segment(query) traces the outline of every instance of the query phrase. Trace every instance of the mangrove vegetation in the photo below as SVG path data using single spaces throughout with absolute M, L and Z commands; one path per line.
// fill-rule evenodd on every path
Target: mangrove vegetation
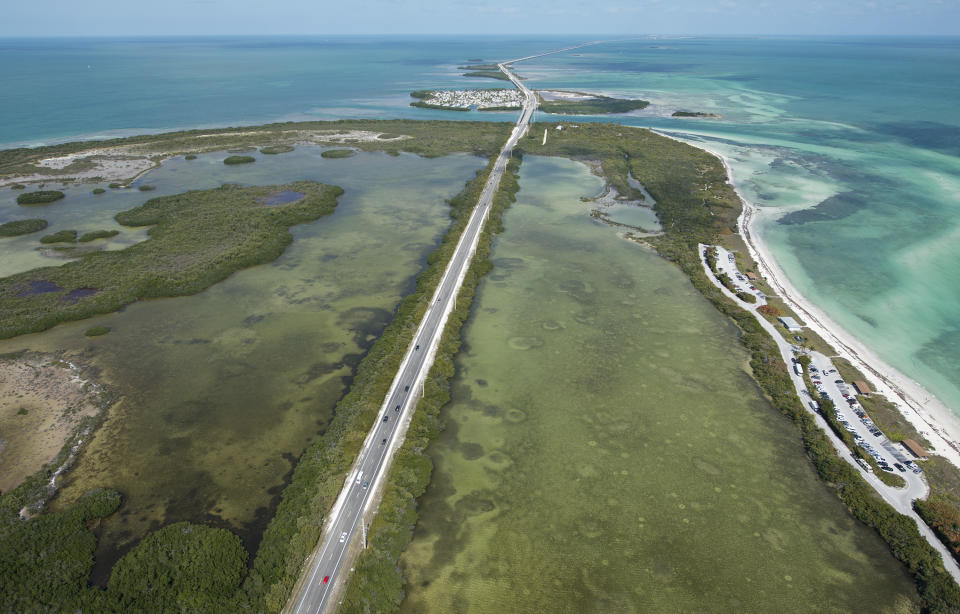
M 271 261 L 278 257 L 292 240 L 288 227 L 312 221 L 333 212 L 342 189 L 307 181 L 280 186 L 241 187 L 232 185 L 153 199 L 138 207 L 118 214 L 115 219 L 122 225 L 136 227 L 151 226 L 148 240 L 122 250 L 87 253 L 81 259 L 56 267 L 44 267 L 0 279 L 0 308 L 6 314 L 0 326 L 0 339 L 43 330 L 59 323 L 111 312 L 139 299 L 193 294 L 227 277 L 236 270 Z M 304 198 L 282 205 L 267 205 L 263 202 L 273 194 L 286 190 L 304 193 Z M 76 240 L 76 231 L 63 231 L 52 236 L 47 242 Z
M 14 237 L 29 234 L 43 230 L 49 225 L 46 220 L 38 218 L 31 218 L 29 219 L 12 221 L 0 224 L 0 237 Z
M 18 195 L 16 200 L 19 205 L 38 205 L 51 203 L 62 199 L 66 196 L 63 192 L 56 190 L 42 190 L 33 192 L 26 192 Z

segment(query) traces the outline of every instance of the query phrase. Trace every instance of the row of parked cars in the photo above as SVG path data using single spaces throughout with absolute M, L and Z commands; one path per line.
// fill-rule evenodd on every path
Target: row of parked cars
M 835 409 L 835 417 L 842 427 L 852 435 L 855 442 L 875 459 L 881 469 L 888 472 L 894 472 L 894 468 L 901 472 L 905 472 L 909 469 L 917 474 L 921 473 L 921 469 L 909 460 L 894 462 L 892 467 L 878 449 L 858 434 L 854 426 L 849 422 L 837 403 L 834 403 Z M 873 437 L 883 438 L 883 433 L 867 415 L 859 404 L 847 385 L 841 377 L 833 381 L 849 406 Z M 823 387 L 824 378 L 837 373 L 836 369 L 825 370 L 821 373 L 814 365 L 810 365 L 810 377 L 822 398 L 830 398 L 829 394 Z

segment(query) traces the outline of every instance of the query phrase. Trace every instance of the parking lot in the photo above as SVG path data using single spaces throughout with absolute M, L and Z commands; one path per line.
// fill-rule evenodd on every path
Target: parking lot
M 717 260 L 717 267 L 720 272 L 726 274 L 730 279 L 737 291 L 754 295 L 757 299 L 757 305 L 761 305 L 766 303 L 765 296 L 745 275 L 739 271 L 736 265 L 735 257 L 733 253 L 717 245 L 716 249 L 718 253 Z
M 898 444 L 890 441 L 865 413 L 856 397 L 856 392 L 850 383 L 843 381 L 828 358 L 818 352 L 808 352 L 811 359 L 809 375 L 819 393 L 832 401 L 835 406 L 835 416 L 842 426 L 853 435 L 855 441 L 873 457 L 884 471 L 899 474 L 906 479 L 908 475 L 921 474 L 920 468 L 910 460 L 908 453 Z M 804 396 L 805 402 L 809 403 L 813 400 L 808 396 Z

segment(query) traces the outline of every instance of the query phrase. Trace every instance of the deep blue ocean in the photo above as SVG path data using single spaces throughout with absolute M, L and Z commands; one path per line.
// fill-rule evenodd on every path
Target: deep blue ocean
M 643 38 L 582 48 L 516 65 L 534 88 L 580 89 L 648 99 L 654 103 L 645 110 L 606 119 L 655 127 L 726 155 L 744 195 L 765 211 L 757 229 L 794 285 L 811 301 L 890 364 L 922 384 L 957 413 L 960 407 L 960 226 L 960 38 Z M 597 38 L 598 37 L 341 37 L 0 40 L 0 146 L 32 145 L 71 139 L 294 120 L 368 117 L 514 121 L 513 113 L 453 113 L 410 108 L 408 92 L 419 88 L 498 87 L 501 82 L 462 78 L 456 67 L 471 60 L 504 60 Z M 668 116 L 679 109 L 722 114 L 717 120 L 679 120 Z

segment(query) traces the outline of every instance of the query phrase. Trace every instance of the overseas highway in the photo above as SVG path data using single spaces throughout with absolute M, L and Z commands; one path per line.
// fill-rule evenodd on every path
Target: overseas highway
M 360 550 L 354 546 L 365 538 L 365 525 L 378 502 L 377 496 L 386 478 L 394 452 L 402 443 L 424 381 L 431 366 L 448 316 L 455 306 L 457 296 L 474 254 L 495 194 L 514 148 L 527 129 L 538 99 L 509 69 L 510 62 L 504 62 L 498 67 L 524 94 L 524 105 L 517 123 L 495 161 L 494 166 L 455 250 L 387 395 L 376 422 L 371 429 L 338 497 L 326 520 L 320 541 L 304 566 L 304 570 L 284 611 L 296 614 L 315 614 L 334 611 L 350 571 L 348 565 Z

